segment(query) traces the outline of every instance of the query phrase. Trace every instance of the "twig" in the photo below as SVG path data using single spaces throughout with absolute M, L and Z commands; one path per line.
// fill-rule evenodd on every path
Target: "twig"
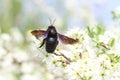
M 61 61 L 62 62 L 66 63 L 65 62 L 68 64 L 71 64 L 69 63 L 73 61 L 72 60 L 64 55 L 65 54 L 59 53 L 61 54 L 53 53 L 54 54 L 57 56 L 61 56 L 65 58 L 67 61 Z
M 81 51 L 79 55 L 80 59 L 82 59 L 82 55 Z

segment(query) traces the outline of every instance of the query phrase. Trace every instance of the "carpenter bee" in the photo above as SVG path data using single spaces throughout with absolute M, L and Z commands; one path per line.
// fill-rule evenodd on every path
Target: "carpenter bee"
M 45 48 L 48 53 L 54 53 L 55 50 L 59 42 L 60 41 L 65 44 L 73 44 L 78 42 L 78 40 L 77 39 L 73 39 L 71 38 L 58 33 L 57 32 L 56 28 L 54 27 L 56 26 L 51 25 L 47 27 L 49 28 L 46 30 L 34 30 L 30 33 L 33 35 L 38 39 L 41 37 L 44 37 L 43 41 L 42 42 L 42 43 L 39 48 L 41 48 L 45 43 Z

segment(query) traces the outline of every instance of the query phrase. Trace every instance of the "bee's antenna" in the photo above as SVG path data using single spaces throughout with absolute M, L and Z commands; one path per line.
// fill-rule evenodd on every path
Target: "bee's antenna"
M 52 22 L 51 18 L 49 18 L 50 23 L 52 26 L 55 22 L 56 20 L 55 18 Z
M 52 23 L 52 25 L 55 23 L 56 19 L 54 19 Z
M 49 18 L 50 25 L 52 22 L 52 21 L 50 17 Z

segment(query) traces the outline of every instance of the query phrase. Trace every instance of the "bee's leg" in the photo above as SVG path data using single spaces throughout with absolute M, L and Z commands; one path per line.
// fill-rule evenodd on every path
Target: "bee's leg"
M 43 39 L 43 41 L 41 45 L 38 47 L 41 48 L 44 44 L 46 39 L 47 38 Z

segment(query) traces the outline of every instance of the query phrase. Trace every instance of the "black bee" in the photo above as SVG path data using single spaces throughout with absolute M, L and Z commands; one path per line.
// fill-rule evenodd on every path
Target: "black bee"
M 47 52 L 50 53 L 54 53 L 55 50 L 59 42 L 59 39 L 62 43 L 67 44 L 73 44 L 78 42 L 77 38 L 76 40 L 63 35 L 58 33 L 57 32 L 54 26 L 52 25 L 48 26 L 48 28 L 45 32 L 45 30 L 34 30 L 31 32 L 33 36 L 34 35 L 38 40 L 40 37 L 44 37 L 43 41 L 39 48 L 41 48 L 45 43 L 46 46 L 45 47 Z

